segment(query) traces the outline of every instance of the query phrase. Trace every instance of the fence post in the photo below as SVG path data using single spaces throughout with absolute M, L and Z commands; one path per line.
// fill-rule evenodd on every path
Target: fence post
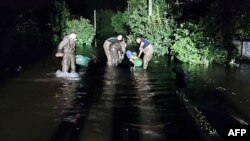
M 148 0 L 148 15 L 151 16 L 152 14 L 152 10 L 153 0 Z
M 96 18 L 96 10 L 94 10 L 94 27 L 96 32 L 97 32 L 96 29 L 97 31 Z M 95 44 L 94 42 L 94 47 L 97 47 L 97 41 L 95 36 L 95 42 L 94 40 Z

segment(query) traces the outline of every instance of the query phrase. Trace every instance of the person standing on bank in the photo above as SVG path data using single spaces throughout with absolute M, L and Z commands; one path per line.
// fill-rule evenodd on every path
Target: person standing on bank
M 149 61 L 150 61 L 153 55 L 153 48 L 150 42 L 147 40 L 143 38 L 138 37 L 136 40 L 136 42 L 140 45 L 139 49 L 140 51 L 138 55 L 139 59 L 140 57 L 143 51 L 144 54 L 143 61 L 143 69 L 147 69 Z
M 106 40 L 105 41 L 103 45 L 104 50 L 107 58 L 107 65 L 111 66 L 112 65 L 110 53 L 109 48 L 111 44 L 119 43 L 119 42 L 123 41 L 123 39 L 122 35 L 118 35 L 117 37 L 111 37 Z
M 63 40 L 59 43 L 57 53 L 54 55 L 57 57 L 63 57 L 62 64 L 62 72 L 67 73 L 70 69 L 72 73 L 75 73 L 76 69 L 75 60 L 75 53 L 76 39 L 76 35 L 75 33 L 71 33 L 65 36 L 64 36 Z

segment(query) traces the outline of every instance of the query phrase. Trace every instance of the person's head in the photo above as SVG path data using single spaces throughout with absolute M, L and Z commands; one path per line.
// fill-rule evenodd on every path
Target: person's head
M 123 39 L 122 35 L 118 35 L 117 38 L 119 41 L 122 41 Z
M 139 37 L 137 37 L 136 40 L 137 43 L 141 43 L 141 40 L 143 40 Z
M 76 36 L 78 36 L 74 33 L 70 33 L 69 36 L 70 39 L 76 40 Z

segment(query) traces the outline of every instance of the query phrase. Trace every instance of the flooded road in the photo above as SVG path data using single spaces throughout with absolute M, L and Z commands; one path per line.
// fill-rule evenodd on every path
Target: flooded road
M 249 104 L 249 86 L 250 82 L 249 73 L 250 64 L 244 64 L 239 67 L 234 67 L 230 68 L 221 66 L 212 65 L 207 68 L 203 66 L 194 66 L 182 64 L 183 69 L 187 74 L 188 84 L 184 91 L 186 94 L 186 100 L 181 99 L 178 95 L 176 83 L 176 76 L 173 71 L 174 63 L 161 58 L 158 63 L 151 62 L 147 71 L 144 71 L 138 68 L 132 73 L 129 68 L 123 67 L 114 68 L 105 66 L 103 62 L 97 63 L 91 63 L 87 69 L 82 69 L 79 71 L 83 74 L 82 80 L 74 81 L 55 77 L 54 73 L 58 68 L 58 61 L 48 58 L 28 68 L 24 69 L 19 76 L 9 80 L 0 85 L 0 141 L 7 141 L 115 141 L 161 141 L 174 140 L 179 141 L 184 139 L 188 141 L 199 140 L 220 140 L 222 135 L 222 130 L 224 125 L 237 123 L 248 124 L 250 119 Z
M 45 59 L 38 62 L 32 66 L 25 68 L 17 75 L 13 78 L 1 83 L 0 90 L 0 141 L 15 141 L 19 140 L 26 141 L 41 141 L 50 140 L 51 136 L 52 136 L 55 129 L 60 121 L 60 118 L 65 108 L 69 105 L 71 98 L 73 98 L 73 94 L 78 86 L 78 82 L 63 80 L 64 79 L 55 78 L 54 73 L 57 69 L 58 62 L 51 57 Z M 63 91 L 63 89 L 67 89 L 67 91 Z

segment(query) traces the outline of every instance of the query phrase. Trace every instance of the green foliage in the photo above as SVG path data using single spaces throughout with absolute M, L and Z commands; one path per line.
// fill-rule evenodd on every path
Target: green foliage
M 82 46 L 77 46 L 76 50 L 76 54 L 78 55 L 82 55 L 86 56 L 90 58 L 93 57 L 94 52 L 94 48 L 90 45 L 86 45 Z
M 149 29 L 151 30 L 147 30 L 146 34 L 145 32 L 145 37 L 146 37 L 150 40 L 154 47 L 154 51 L 157 56 L 162 56 L 169 53 L 168 52 L 168 51 L 172 44 L 172 41 L 170 37 L 171 37 L 173 33 L 173 29 L 174 25 L 172 19 L 158 20 L 152 16 L 148 23 L 148 27 L 145 28 Z
M 131 40 L 131 37 L 134 37 L 134 39 L 139 36 L 146 38 L 151 42 L 154 48 L 154 54 L 158 56 L 162 56 L 168 53 L 169 48 L 172 44 L 172 40 L 170 38 L 173 33 L 174 22 L 173 19 L 169 18 L 165 18 L 167 9 L 166 8 L 166 4 L 165 0 L 154 0 L 153 9 L 153 14 L 150 16 L 148 16 L 147 6 L 147 0 L 130 0 L 128 1 L 129 5 L 129 11 L 124 12 L 123 14 L 118 12 L 117 14 L 113 16 L 112 21 L 113 21 L 112 25 L 113 25 L 116 32 L 121 33 L 129 33 L 129 40 L 128 45 L 133 47 L 135 42 Z
M 176 40 L 172 47 L 171 46 L 172 55 L 174 55 L 179 59 L 184 62 L 186 62 L 192 64 L 200 64 L 219 63 L 225 63 L 227 58 L 227 54 L 226 50 L 221 49 L 217 47 L 216 48 L 216 44 L 213 39 L 207 36 L 206 36 L 201 25 L 198 25 L 190 23 L 185 23 L 187 24 L 182 24 L 180 28 L 177 29 L 175 34 L 174 35 Z
M 119 11 L 117 13 L 113 15 L 111 19 L 111 23 L 113 27 L 115 32 L 119 34 L 128 34 L 128 30 L 126 26 L 126 14 L 123 13 Z
M 101 10 L 97 11 L 97 27 L 98 31 L 97 29 L 98 34 L 102 37 L 106 37 L 112 35 L 114 31 L 114 30 L 111 24 L 111 18 L 114 14 L 115 13 L 111 10 Z
M 64 1 L 58 0 L 54 0 L 53 2 L 54 10 L 51 19 L 52 38 L 52 42 L 56 45 L 58 44 L 63 37 L 64 36 L 68 34 L 73 32 L 77 34 L 77 44 L 76 53 L 79 54 L 89 55 L 93 54 L 93 50 L 91 46 L 92 43 L 95 35 L 95 28 L 91 25 L 89 20 L 80 17 L 79 19 L 74 19 L 66 2 Z
M 91 47 L 90 45 L 92 44 L 95 34 L 95 28 L 91 25 L 89 20 L 82 18 L 78 19 L 74 19 L 66 22 L 66 26 L 64 30 L 64 34 L 66 35 L 67 34 L 72 33 L 72 32 L 77 34 L 77 48 L 79 48 L 75 51 L 77 51 L 77 54 L 92 54 Z
M 169 53 L 170 50 L 171 55 L 177 56 L 181 61 L 191 63 L 199 64 L 220 63 L 225 63 L 228 55 L 226 50 L 222 49 L 223 45 L 223 41 L 222 34 L 219 29 L 219 26 L 217 26 L 215 17 L 207 17 L 200 20 L 200 22 L 195 24 L 187 22 L 181 25 L 181 27 L 177 28 L 177 23 L 173 18 L 174 16 L 169 13 L 175 11 L 173 7 L 173 3 L 168 0 L 153 0 L 153 11 L 151 16 L 148 15 L 148 0 L 128 0 L 129 5 L 128 10 L 123 13 L 119 12 L 112 17 L 112 23 L 114 30 L 118 33 L 127 33 L 128 42 L 128 46 L 135 46 L 135 38 L 139 36 L 146 38 L 151 42 L 154 48 L 154 54 L 158 56 L 162 56 Z
M 52 41 L 55 45 L 56 44 L 62 39 L 63 35 L 63 30 L 65 29 L 67 21 L 71 20 L 72 18 L 72 16 L 69 10 L 68 6 L 65 2 L 65 1 L 58 0 L 54 0 L 53 4 L 54 10 L 51 18 L 52 34 Z
M 134 48 L 135 46 L 138 51 L 138 49 L 137 44 L 135 39 L 137 38 L 137 35 L 136 35 L 131 34 L 127 36 L 127 42 L 128 48 L 133 47 Z

